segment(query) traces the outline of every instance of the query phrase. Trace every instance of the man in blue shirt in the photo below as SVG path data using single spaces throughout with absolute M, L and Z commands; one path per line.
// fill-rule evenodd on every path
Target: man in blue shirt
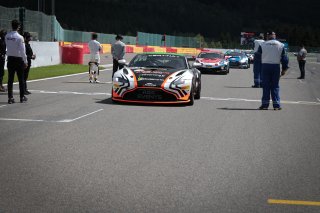
M 279 85 L 280 75 L 284 75 L 288 67 L 288 58 L 285 51 L 284 44 L 276 40 L 276 34 L 273 32 L 268 32 L 268 41 L 261 44 L 258 50 L 257 55 L 262 63 L 263 88 L 262 105 L 258 108 L 261 110 L 267 110 L 269 106 L 270 98 L 270 94 L 272 98 L 273 106 L 274 110 L 281 110 L 280 98 L 279 93 L 280 89 Z M 282 64 L 282 70 L 280 73 L 280 64 Z

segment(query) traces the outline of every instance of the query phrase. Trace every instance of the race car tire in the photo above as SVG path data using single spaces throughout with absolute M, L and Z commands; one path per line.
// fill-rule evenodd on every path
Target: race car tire
M 189 102 L 188 101 L 187 105 L 190 106 L 194 105 L 194 90 L 192 89 L 190 93 Z
M 201 95 L 201 82 L 199 82 L 196 94 L 195 93 L 194 99 L 200 99 Z

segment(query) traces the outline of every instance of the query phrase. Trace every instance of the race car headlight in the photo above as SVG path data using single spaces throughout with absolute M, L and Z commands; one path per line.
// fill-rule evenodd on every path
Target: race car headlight
M 173 88 L 175 88 L 183 90 L 190 90 L 190 83 L 188 81 L 180 79 L 180 80 L 172 82 L 170 87 Z
M 172 85 L 179 86 L 185 84 L 185 80 L 179 79 L 181 80 L 175 81 L 174 82 L 173 80 Z
M 243 63 L 245 62 L 248 61 L 244 58 L 239 61 Z

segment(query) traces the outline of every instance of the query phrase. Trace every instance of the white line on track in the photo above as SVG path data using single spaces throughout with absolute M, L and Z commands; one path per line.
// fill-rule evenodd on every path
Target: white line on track
M 69 119 L 58 121 L 56 122 L 68 123 L 78 120 L 85 117 L 89 116 L 98 112 L 102 111 L 104 109 L 100 109 L 98 110 L 97 110 L 93 112 L 83 115 L 74 119 Z
M 55 121 L 46 120 L 30 119 L 25 119 L 9 118 L 0 118 L 0 121 L 13 121 L 30 122 L 39 122 L 56 123 L 70 123 L 75 121 L 86 117 L 101 111 L 104 109 L 100 109 L 95 111 L 81 116 L 73 119 L 67 119 Z
M 212 101 L 236 101 L 241 102 L 239 101 L 248 102 L 261 102 L 261 100 L 244 99 L 238 98 L 224 98 L 208 97 L 201 97 L 201 99 Z M 320 103 L 318 102 L 301 101 L 288 101 L 284 100 L 280 102 L 284 104 L 290 104 L 307 105 L 320 105 Z
M 54 91 L 36 90 L 29 90 L 34 93 L 49 94 L 53 94 L 72 95 L 78 95 L 97 96 L 101 95 L 106 96 L 111 96 L 111 94 L 109 93 L 101 93 L 97 92 L 91 93 L 82 92 L 62 91 Z M 261 100 L 248 99 L 238 98 L 228 98 L 210 97 L 201 97 L 202 100 L 215 101 L 225 101 L 244 102 L 261 102 Z M 287 104 L 308 105 L 320 105 L 320 102 L 319 99 L 317 99 L 319 102 L 303 101 L 288 101 L 284 100 L 280 103 Z M 17 90 L 14 91 L 17 92 Z
M 16 121 L 31 122 L 55 122 L 53 121 L 38 120 L 34 119 L 22 119 L 8 118 L 0 118 L 1 121 Z
M 56 79 L 75 76 L 81 75 L 88 74 L 87 70 L 86 72 L 73 74 L 60 76 L 53 77 L 40 79 L 26 81 L 29 83 L 43 81 Z M 100 72 L 106 71 L 110 71 L 112 69 L 102 69 L 104 70 L 100 70 Z M 18 84 L 18 82 L 15 82 L 14 85 Z M 4 86 L 7 86 L 7 84 L 4 84 Z M 108 83 L 107 81 L 106 83 Z
M 112 64 L 103 64 L 105 65 L 101 65 L 99 66 L 106 67 L 112 67 L 114 65 Z
M 35 94 L 54 94 L 71 95 L 86 95 L 90 96 L 103 95 L 111 95 L 110 93 L 106 93 L 92 92 L 94 93 L 80 92 L 64 91 L 54 91 L 38 90 L 28 90 L 31 92 Z M 18 90 L 14 90 L 14 92 L 18 92 Z
M 0 108 L 6 107 L 8 105 L 0 105 Z

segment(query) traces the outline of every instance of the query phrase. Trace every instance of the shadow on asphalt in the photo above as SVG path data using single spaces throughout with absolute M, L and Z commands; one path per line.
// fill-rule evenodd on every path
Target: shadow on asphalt
M 87 81 L 71 81 L 73 82 L 70 81 L 68 82 L 61 82 L 64 83 L 76 83 L 91 84 L 111 84 L 107 82 L 92 83 L 91 83 Z
M 202 75 L 228 75 L 226 73 L 222 73 L 208 72 L 201 72 Z
M 98 101 L 95 102 L 99 104 L 118 105 L 132 106 L 136 106 L 153 107 L 185 107 L 188 105 L 182 104 L 155 104 L 149 103 L 151 104 L 137 103 L 128 103 L 116 102 L 112 101 L 111 96 L 110 98 L 104 99 L 103 100 L 99 99 L 94 99 Z
M 226 88 L 253 88 L 251 86 L 249 87 L 244 87 L 230 86 L 223 86 Z
M 247 111 L 253 111 L 257 110 L 258 111 L 262 111 L 260 109 L 256 108 L 231 108 L 225 107 L 223 108 L 216 108 L 219 110 L 229 110 L 233 111 L 231 110 L 238 111 L 242 111 L 240 110 Z

